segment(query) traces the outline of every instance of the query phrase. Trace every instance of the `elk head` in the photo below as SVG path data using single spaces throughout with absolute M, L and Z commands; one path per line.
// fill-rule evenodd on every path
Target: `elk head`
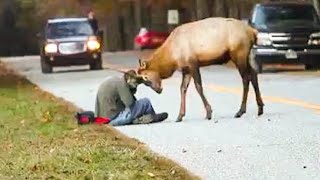
M 162 80 L 160 77 L 159 73 L 157 71 L 149 69 L 149 62 L 147 61 L 141 61 L 141 59 L 139 59 L 139 65 L 140 67 L 138 69 L 138 76 L 141 76 L 145 85 L 150 87 L 156 92 L 159 94 L 161 93 L 163 89 L 161 84 Z

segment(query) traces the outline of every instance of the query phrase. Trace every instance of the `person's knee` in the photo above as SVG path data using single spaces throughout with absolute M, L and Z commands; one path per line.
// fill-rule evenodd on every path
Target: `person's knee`
M 143 98 L 139 100 L 144 104 L 151 104 L 151 103 L 150 99 L 146 98 Z

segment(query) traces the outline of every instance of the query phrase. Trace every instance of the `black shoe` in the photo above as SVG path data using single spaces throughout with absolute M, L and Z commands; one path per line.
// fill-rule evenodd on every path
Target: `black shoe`
M 152 122 L 153 120 L 153 116 L 150 114 L 146 114 L 148 115 L 144 115 L 140 117 L 135 119 L 132 123 L 133 124 L 148 124 Z
M 168 118 L 168 113 L 161 113 L 153 115 L 152 119 L 153 117 L 153 119 L 151 123 L 155 123 L 163 121 Z

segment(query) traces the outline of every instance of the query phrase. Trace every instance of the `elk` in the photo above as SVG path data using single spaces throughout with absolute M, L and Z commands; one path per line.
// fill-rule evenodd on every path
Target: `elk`
M 166 79 L 172 76 L 175 71 L 182 71 L 182 80 L 180 88 L 181 97 L 180 110 L 176 122 L 180 122 L 186 114 L 186 94 L 191 78 L 193 78 L 196 89 L 201 98 L 206 110 L 206 119 L 210 120 L 212 117 L 212 109 L 203 92 L 202 81 L 199 67 L 202 67 L 217 64 L 226 63 L 231 60 L 235 65 L 241 75 L 243 86 L 243 93 L 241 106 L 239 111 L 235 114 L 235 118 L 241 117 L 246 111 L 247 98 L 249 89 L 249 83 L 251 82 L 254 88 L 258 107 L 258 116 L 262 115 L 264 104 L 259 89 L 257 73 L 257 66 L 252 55 L 251 50 L 257 39 L 257 31 L 243 22 L 239 20 L 231 18 L 226 18 L 217 17 L 213 18 L 208 18 L 201 20 L 184 24 L 177 27 L 172 31 L 166 41 L 147 58 L 143 60 L 139 59 L 139 64 L 138 73 L 147 83 L 146 85 L 150 87 L 156 92 L 160 94 L 162 91 L 161 79 Z

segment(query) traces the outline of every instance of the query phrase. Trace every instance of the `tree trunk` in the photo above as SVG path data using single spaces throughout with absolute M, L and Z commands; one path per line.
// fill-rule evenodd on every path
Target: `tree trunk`
M 215 7 L 215 13 L 216 13 L 215 15 L 219 17 L 228 17 L 229 14 L 227 2 L 226 1 L 228 0 L 216 0 L 214 1 Z
M 139 31 L 142 26 L 142 13 L 141 0 L 136 0 L 134 4 L 134 10 L 135 24 L 136 28 L 135 26 L 135 31 L 136 33 L 139 32 Z
M 113 0 L 112 3 L 112 11 L 110 16 L 107 21 L 107 46 L 109 51 L 113 51 L 122 50 L 124 45 L 123 44 L 121 40 L 121 31 L 120 26 L 121 22 L 119 16 L 120 18 L 120 8 L 119 4 L 117 0 Z
M 207 0 L 208 10 L 208 16 L 211 17 L 215 16 L 214 3 L 215 3 L 214 0 Z
M 133 41 L 135 33 L 135 23 L 132 19 L 134 16 L 134 6 L 133 2 L 128 2 L 122 12 L 123 20 L 124 20 L 123 29 L 124 34 L 122 35 L 123 41 L 124 39 L 125 45 L 124 50 L 133 49 Z
M 196 6 L 197 18 L 198 20 L 203 19 L 209 17 L 209 13 L 208 8 L 207 0 L 196 0 Z
M 314 7 L 315 7 L 318 14 L 319 14 L 319 0 L 313 0 Z

